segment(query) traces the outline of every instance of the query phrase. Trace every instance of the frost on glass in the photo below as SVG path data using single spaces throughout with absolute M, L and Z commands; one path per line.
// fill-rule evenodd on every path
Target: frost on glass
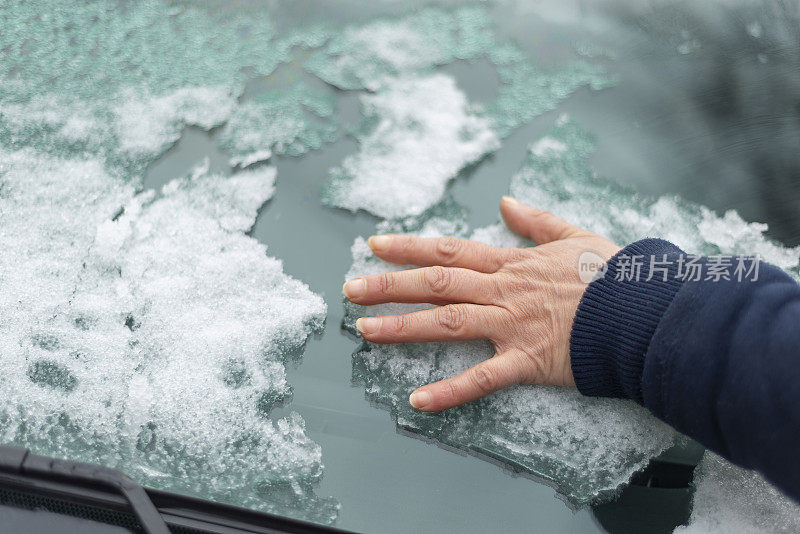
M 354 155 L 347 157 L 340 166 L 331 171 L 333 182 L 324 192 L 325 201 L 353 211 L 364 209 L 385 218 L 396 218 L 409 215 L 418 215 L 438 201 L 444 193 L 446 184 L 462 167 L 479 159 L 486 153 L 499 147 L 499 141 L 488 119 L 472 112 L 465 96 L 456 86 L 452 78 L 441 73 L 422 77 L 409 77 L 397 79 L 384 90 L 361 97 L 364 113 L 372 122 L 369 132 L 359 136 L 360 150 Z
M 313 492 L 322 474 L 321 448 L 307 437 L 300 415 L 271 418 L 270 409 L 291 398 L 285 367 L 287 359 L 298 353 L 310 333 L 322 327 L 326 309 L 320 297 L 283 272 L 281 262 L 266 255 L 264 246 L 247 236 L 260 206 L 274 193 L 275 169 L 265 166 L 223 177 L 199 168 L 190 177 L 175 179 L 158 192 L 141 192 L 142 170 L 177 140 L 188 124 L 207 130 L 231 121 L 237 137 L 251 141 L 239 152 L 230 144 L 231 155 L 249 158 L 283 143 L 288 151 L 320 144 L 298 121 L 301 106 L 329 119 L 330 104 L 293 86 L 256 100 L 239 101 L 247 78 L 265 76 L 291 57 L 291 47 L 320 46 L 326 34 L 316 28 L 280 36 L 264 9 L 246 13 L 205 6 L 155 1 L 125 3 L 36 1 L 12 3 L 0 12 L 0 214 L 0 442 L 13 442 L 41 453 L 120 468 L 146 485 L 323 522 L 335 521 L 339 504 Z M 278 123 L 287 137 L 251 139 L 246 128 Z
M 643 198 L 607 179 L 598 176 L 588 161 L 595 148 L 595 138 L 567 116 L 561 116 L 550 133 L 532 145 L 521 170 L 512 178 L 510 193 L 520 201 L 552 212 L 576 225 L 590 230 L 622 245 L 646 237 L 660 237 L 675 243 L 689 253 L 706 255 L 723 254 L 760 255 L 763 260 L 778 266 L 797 277 L 800 248 L 787 248 L 765 237 L 766 224 L 745 222 L 733 209 L 720 216 L 706 207 L 687 202 L 677 197 Z
M 792 533 L 800 531 L 800 506 L 770 484 L 756 472 L 740 468 L 711 452 L 707 451 L 699 465 L 695 470 L 694 483 L 695 488 L 691 514 L 688 524 L 675 529 L 675 533 L 687 534 L 760 533 Z
M 337 128 L 334 118 L 335 101 L 331 96 L 298 83 L 287 90 L 266 92 L 238 106 L 222 129 L 219 142 L 229 152 L 231 165 L 245 167 L 256 162 L 266 160 L 274 153 L 299 156 L 311 149 L 317 149 L 336 138 Z
M 353 357 L 353 380 L 364 385 L 368 398 L 390 409 L 400 427 L 458 449 L 472 451 L 549 480 L 571 503 L 580 504 L 607 498 L 633 474 L 673 442 L 673 432 L 633 402 L 582 397 L 575 390 L 521 385 L 441 414 L 422 414 L 409 407 L 408 394 L 421 385 L 453 375 L 494 354 L 489 343 L 434 343 L 380 346 L 364 342 Z M 511 193 L 523 202 L 549 210 L 566 219 L 624 244 L 646 236 L 660 236 L 675 242 L 694 254 L 761 254 L 764 259 L 797 275 L 798 250 L 781 247 L 764 237 L 765 225 L 744 222 L 734 211 L 720 217 L 705 208 L 673 198 L 644 199 L 596 175 L 588 161 L 594 149 L 593 137 L 567 118 L 561 116 L 551 133 L 533 144 L 521 170 L 511 179 Z M 457 235 L 499 246 L 532 246 L 499 223 L 469 232 L 457 206 L 444 203 L 416 218 L 380 223 L 378 232 L 408 232 L 426 236 Z M 347 278 L 399 269 L 374 257 L 362 237 L 352 247 L 354 261 Z M 420 305 L 390 304 L 364 308 L 346 302 L 345 327 L 355 333 L 355 320 L 360 316 L 404 313 L 425 307 Z
M 479 7 L 470 7 L 449 11 L 433 7 L 403 17 L 379 19 L 347 28 L 333 36 L 323 49 L 314 53 L 307 62 L 307 69 L 329 83 L 345 90 L 355 90 L 366 89 L 374 91 L 391 84 L 394 79 L 405 74 L 431 71 L 434 66 L 446 64 L 457 59 L 469 59 L 486 55 L 497 43 L 487 10 Z
M 235 111 L 247 77 L 268 75 L 281 63 L 290 59 L 292 46 L 319 46 L 327 34 L 316 28 L 280 36 L 265 10 L 235 11 L 153 0 L 120 4 L 98 1 L 67 3 L 56 0 L 35 0 L 28 2 L 15 2 L 0 11 L 0 50 L 4 50 L 0 71 L 0 144 L 12 150 L 30 145 L 57 156 L 85 153 L 105 158 L 107 167 L 117 173 L 133 177 L 178 139 L 183 128 L 190 125 L 207 130 L 225 123 Z M 266 109 L 251 106 L 250 115 L 265 121 L 282 116 L 277 103 Z M 277 100 L 285 104 L 286 121 L 296 114 L 293 99 L 279 94 Z
M 208 174 L 202 167 L 188 177 L 172 181 L 158 192 L 135 193 L 132 187 L 108 174 L 96 160 L 54 158 L 27 150 L 0 153 L 0 366 L 0 442 L 20 444 L 41 453 L 120 468 L 143 484 L 324 522 L 335 520 L 338 504 L 315 496 L 312 486 L 322 477 L 321 448 L 306 436 L 302 419 L 295 413 L 277 420 L 269 417 L 271 408 L 291 396 L 284 364 L 313 331 L 321 328 L 326 312 L 324 301 L 304 284 L 283 273 L 281 261 L 266 256 L 265 247 L 244 234 L 254 222 L 258 208 L 274 193 L 275 169 L 268 167 L 237 173 L 228 178 Z
M 386 166 L 388 147 L 377 151 L 373 141 L 376 125 L 392 124 L 395 134 L 414 140 L 421 137 L 415 130 L 433 105 L 454 91 L 452 98 L 466 106 L 440 106 L 436 128 L 458 129 L 464 122 L 466 108 L 473 122 L 482 121 L 482 129 L 491 130 L 496 138 L 504 138 L 516 128 L 555 106 L 579 87 L 587 85 L 598 89 L 613 83 L 603 68 L 580 59 L 552 70 L 537 67 L 517 46 L 499 39 L 495 33 L 487 10 L 479 6 L 446 11 L 435 8 L 426 9 L 405 17 L 381 19 L 348 28 L 337 34 L 308 60 L 306 68 L 332 85 L 349 90 L 368 90 L 376 94 L 362 97 L 363 113 L 371 118 L 359 136 L 361 150 L 343 165 L 332 170 L 325 197 L 329 203 L 352 210 L 363 209 L 385 218 L 395 218 L 417 215 L 441 199 L 445 184 L 479 156 L 461 161 L 460 165 L 429 166 L 427 161 L 440 159 L 444 148 L 438 143 L 420 143 L 413 152 L 402 152 L 403 144 L 395 143 L 393 159 L 405 160 L 404 173 L 416 177 L 403 188 Z M 497 69 L 501 82 L 497 99 L 482 107 L 470 105 L 451 80 L 433 74 L 436 67 L 458 60 L 468 60 L 486 57 Z M 419 84 L 421 79 L 431 85 L 429 97 L 412 102 L 407 94 L 398 94 L 401 88 Z M 399 122 L 395 105 L 377 105 L 391 100 L 405 101 L 419 109 Z M 388 198 L 402 190 L 404 198 L 416 197 L 414 202 L 397 202 L 390 208 Z M 496 143 L 486 143 L 482 154 L 497 149 Z M 434 79 L 440 87 L 432 87 Z

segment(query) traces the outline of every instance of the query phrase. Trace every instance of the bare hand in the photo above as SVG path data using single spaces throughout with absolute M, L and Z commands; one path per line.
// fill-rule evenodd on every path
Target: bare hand
M 402 235 L 374 236 L 368 242 L 375 255 L 391 263 L 418 265 L 422 268 L 361 277 L 347 282 L 344 287 L 345 296 L 355 304 L 370 305 L 392 302 L 427 303 L 440 305 L 433 309 L 401 315 L 361 318 L 356 325 L 364 338 L 375 343 L 389 343 L 489 339 L 497 354 L 456 376 L 421 387 L 411 394 L 410 403 L 419 410 L 429 412 L 445 410 L 474 400 L 515 384 L 574 385 L 569 356 L 569 337 L 576 310 L 587 285 L 578 276 L 578 258 L 583 252 L 591 251 L 607 262 L 620 248 L 604 238 L 576 227 L 549 213 L 526 206 L 505 196 L 500 207 L 505 222 L 511 230 L 540 244 L 529 248 L 498 248 L 477 242 L 452 238 L 422 238 Z

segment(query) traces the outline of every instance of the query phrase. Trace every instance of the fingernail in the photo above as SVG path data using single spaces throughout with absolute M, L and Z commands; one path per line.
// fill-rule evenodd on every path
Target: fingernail
M 377 317 L 367 317 L 363 318 L 359 318 L 356 322 L 356 326 L 359 331 L 363 334 L 371 334 L 377 332 L 380 328 L 382 322 L 381 318 Z
M 412 392 L 409 398 L 409 401 L 412 407 L 416 409 L 421 409 L 428 405 L 432 402 L 432 395 L 429 391 L 422 389 Z
M 346 297 L 351 299 L 356 298 L 363 296 L 366 291 L 366 282 L 362 278 L 358 278 L 347 282 L 343 285 L 343 292 Z
M 368 243 L 369 247 L 374 251 L 380 251 L 387 250 L 390 246 L 392 241 L 392 237 L 388 235 L 380 235 L 376 236 L 369 237 Z
M 514 198 L 510 196 L 503 196 L 501 201 L 511 204 L 515 205 L 519 205 L 520 203 L 519 201 Z

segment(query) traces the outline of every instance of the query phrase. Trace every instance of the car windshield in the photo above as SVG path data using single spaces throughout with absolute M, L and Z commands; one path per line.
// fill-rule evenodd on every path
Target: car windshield
M 700 254 L 758 254 L 797 277 L 800 239 L 800 10 L 793 1 L 629 2 L 618 1 L 362 2 L 347 0 L 288 2 L 81 1 L 39 0 L 0 7 L 0 443 L 27 447 L 37 453 L 118 468 L 144 485 L 360 532 L 495 531 L 597 532 L 656 531 L 757 516 L 771 503 L 787 516 L 798 513 L 757 476 L 731 466 L 628 401 L 590 400 L 571 390 L 522 385 L 442 414 L 419 414 L 407 404 L 410 391 L 492 355 L 484 342 L 372 346 L 355 335 L 354 320 L 373 311 L 343 302 L 344 279 L 389 268 L 370 255 L 364 239 L 385 232 L 467 237 L 502 246 L 530 246 L 501 227 L 497 202 L 507 193 L 623 244 L 647 236 L 663 237 Z

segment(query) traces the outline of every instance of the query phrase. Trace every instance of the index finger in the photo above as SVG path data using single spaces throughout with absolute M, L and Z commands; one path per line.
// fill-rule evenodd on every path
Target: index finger
M 374 254 L 384 260 L 392 263 L 417 265 L 421 267 L 436 266 L 460 267 L 486 273 L 494 273 L 507 263 L 520 255 L 518 249 L 495 247 L 475 241 L 451 237 L 433 238 L 425 238 L 413 236 L 388 234 L 369 237 L 368 243 Z

